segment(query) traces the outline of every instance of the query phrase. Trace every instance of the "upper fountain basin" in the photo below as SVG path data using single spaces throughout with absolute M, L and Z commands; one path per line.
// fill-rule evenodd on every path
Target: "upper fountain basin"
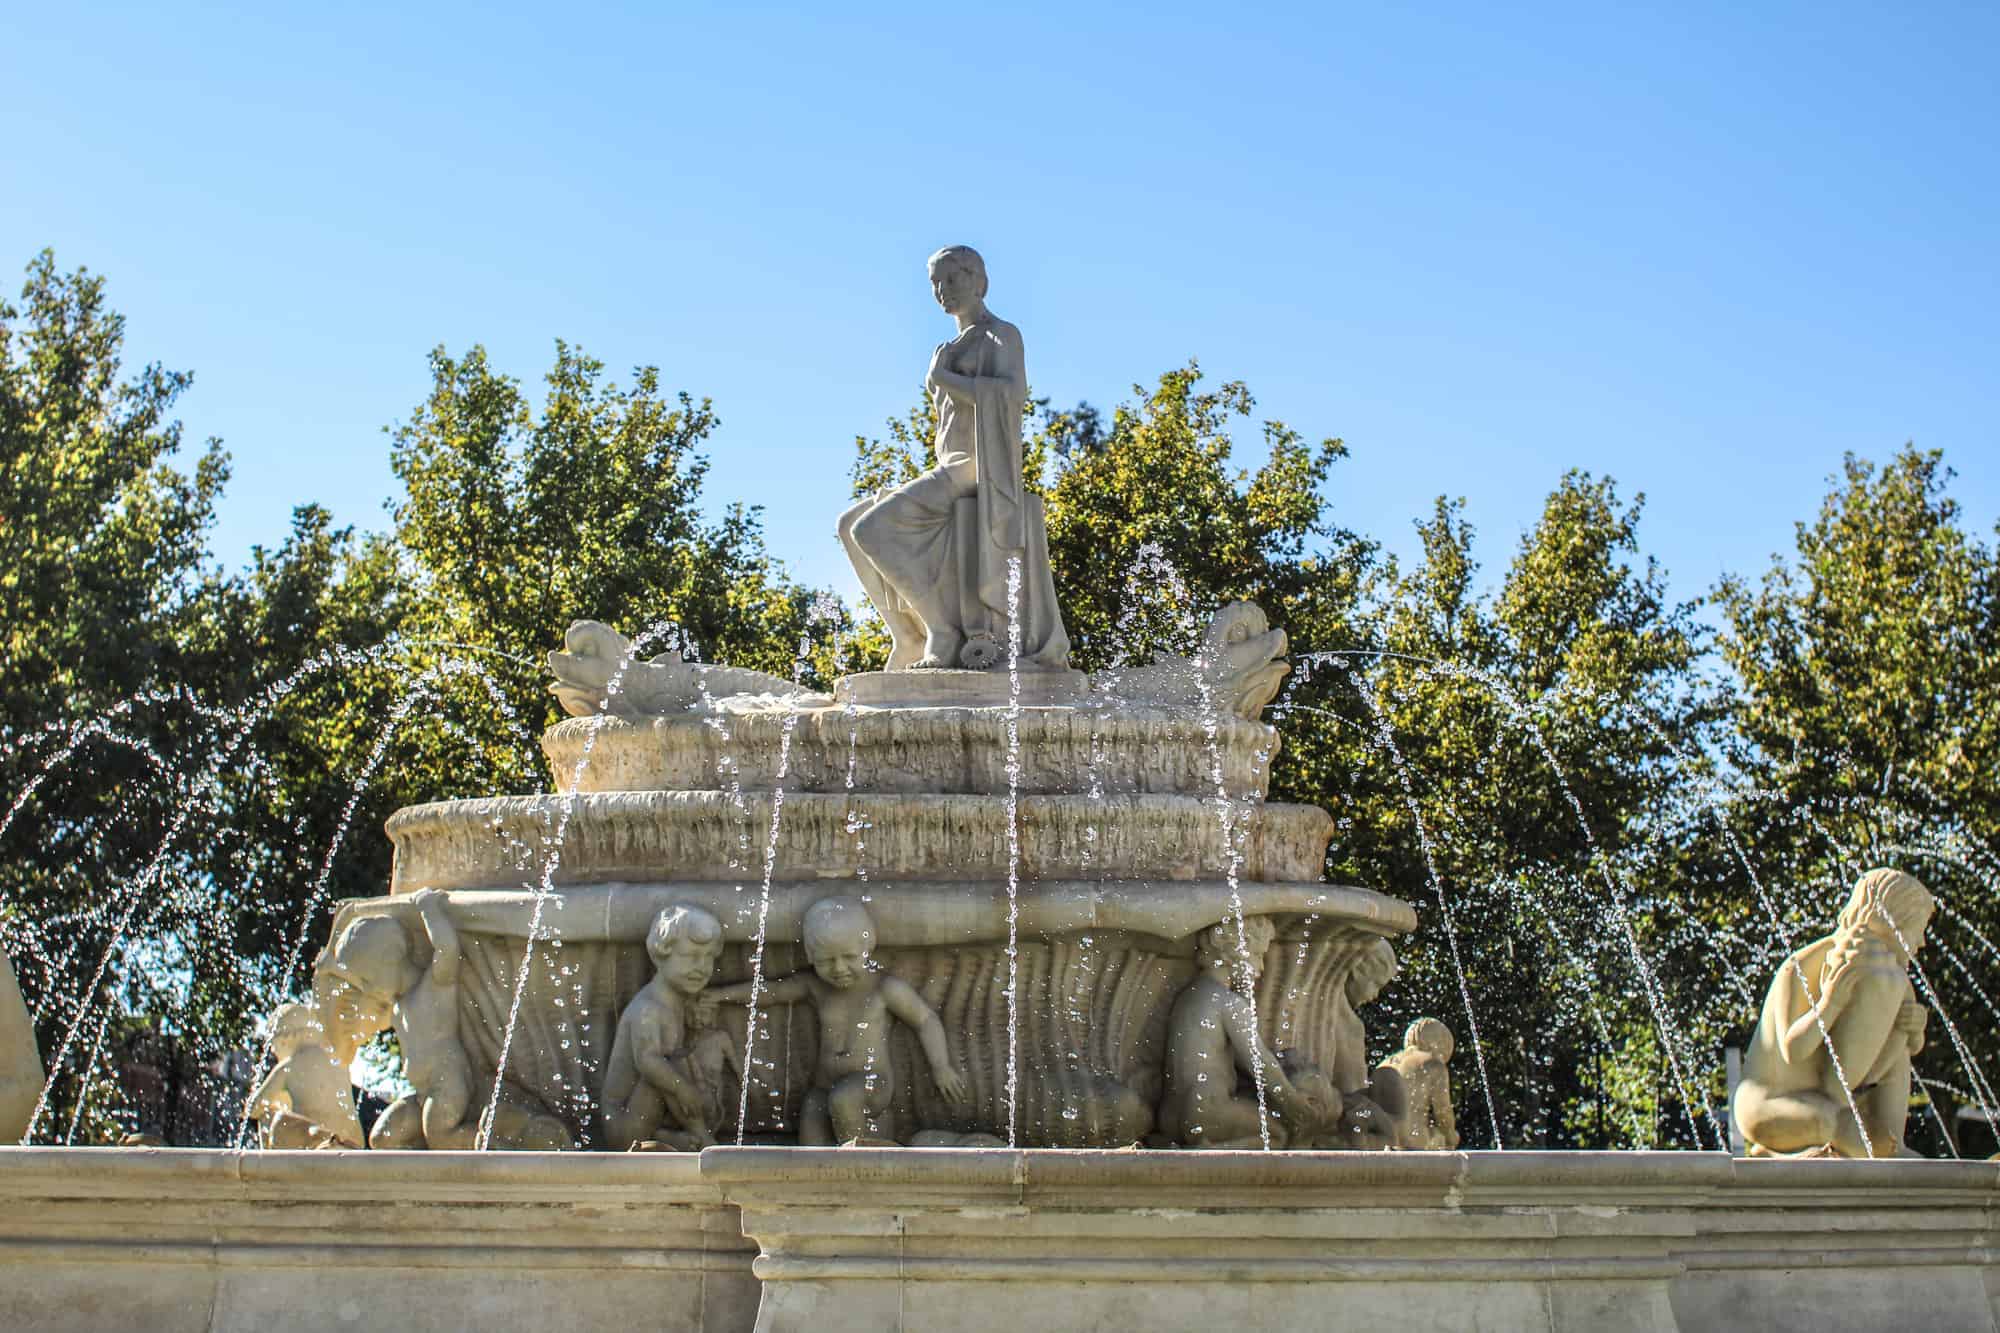
M 744 791 L 898 794 L 1003 794 L 1009 790 L 1010 709 L 989 707 L 868 708 L 806 707 L 791 711 L 780 705 L 735 712 L 672 715 L 632 720 L 611 716 L 570 718 L 548 729 L 541 740 L 559 792 L 718 790 L 737 783 Z M 1010 715 L 1018 762 L 1013 788 L 1028 795 L 1146 794 L 1216 796 L 1218 781 L 1231 800 L 1260 799 L 1268 792 L 1270 763 L 1280 744 L 1274 728 L 1238 717 L 1109 701 L 1064 707 L 1024 707 Z

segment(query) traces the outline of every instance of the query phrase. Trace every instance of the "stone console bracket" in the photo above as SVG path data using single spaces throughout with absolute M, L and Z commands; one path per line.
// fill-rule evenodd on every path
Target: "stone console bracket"
M 1695 1153 L 1222 1153 L 716 1148 L 698 1156 L 0 1149 L 0 1328 L 262 1329 L 639 1327 L 690 1330 L 1130 1328 L 1663 1329 L 1994 1329 L 2000 1277 L 1993 1244 L 2000 1166 L 1983 1163 L 1738 1161 Z

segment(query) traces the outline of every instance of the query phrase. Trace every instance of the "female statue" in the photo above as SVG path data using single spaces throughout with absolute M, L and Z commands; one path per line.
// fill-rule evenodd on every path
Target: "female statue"
M 1882 867 L 1860 877 L 1839 917 L 1836 932 L 1796 951 L 1781 964 L 1771 984 L 1737 1091 L 1734 1114 L 1752 1155 L 1896 1156 L 1902 1146 L 1912 1078 L 1912 1056 L 1921 1050 L 1927 1013 L 1913 991 L 1906 969 L 1922 942 L 1934 908 L 1934 897 L 1913 875 Z
M 931 256 L 928 267 L 935 299 L 957 324 L 957 335 L 935 349 L 926 379 L 938 422 L 933 467 L 907 483 L 860 501 L 841 516 L 837 531 L 864 588 L 895 640 L 888 669 L 1002 666 L 1009 627 L 1009 565 L 1021 566 L 1013 603 L 1021 631 L 1020 659 L 1025 666 L 1064 667 L 1068 645 L 1055 606 L 1039 502 L 1023 489 L 1020 428 L 1028 390 L 1019 329 L 991 313 L 984 300 L 988 285 L 983 259 L 968 246 L 950 246 Z

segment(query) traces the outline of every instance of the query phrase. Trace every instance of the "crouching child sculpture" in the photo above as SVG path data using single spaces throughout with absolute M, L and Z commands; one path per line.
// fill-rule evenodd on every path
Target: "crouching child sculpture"
M 481 1124 L 489 1105 L 461 1042 L 458 986 L 464 957 L 442 892 L 427 888 L 402 899 L 345 909 L 335 917 L 332 943 L 315 965 L 315 1007 L 332 1043 L 361 1042 L 392 1026 L 404 1051 L 406 1075 L 416 1091 L 392 1103 L 371 1128 L 369 1148 L 469 1149 L 483 1147 L 564 1151 L 576 1145 L 558 1118 L 503 1095 L 484 1134 Z
M 1927 1014 L 1905 971 L 1923 941 L 1936 902 L 1924 885 L 1905 872 L 1883 868 L 1868 871 L 1856 884 L 1832 934 L 1795 951 L 1779 968 L 1770 986 L 1746 1060 L 1733 1111 L 1751 1155 L 1891 1157 L 1902 1151 L 1912 1078 L 1912 1056 L 1922 1049 Z

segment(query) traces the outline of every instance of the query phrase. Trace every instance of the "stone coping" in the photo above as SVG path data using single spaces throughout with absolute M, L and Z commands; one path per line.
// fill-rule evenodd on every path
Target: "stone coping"
M 1004 885 L 935 880 L 774 881 L 767 903 L 759 892 L 711 882 L 613 883 L 562 887 L 541 915 L 543 933 L 574 941 L 639 942 L 660 910 L 679 903 L 702 906 L 718 918 L 729 941 L 753 941 L 761 918 L 768 939 L 794 940 L 806 909 L 833 893 L 863 894 L 877 916 L 878 944 L 884 948 L 956 946 L 1007 939 L 1010 904 Z M 1315 882 L 1264 883 L 1206 879 L 1181 881 L 1039 881 L 1020 885 L 1013 904 L 1016 928 L 1023 937 L 1051 937 L 1082 932 L 1139 932 L 1172 942 L 1228 918 L 1239 901 L 1245 914 L 1283 918 L 1283 939 L 1319 923 L 1347 925 L 1372 934 L 1395 935 L 1416 929 L 1416 911 L 1406 902 L 1363 888 Z M 453 889 L 447 899 L 460 928 L 472 934 L 523 934 L 534 915 L 536 893 L 515 889 Z M 391 899 L 420 886 L 406 883 Z
M 1355 1327 L 1605 1330 L 1997 1329 L 1999 1165 L 1977 1161 L 1752 1161 L 1694 1152 L 1228 1153 L 1064 1150 L 714 1148 L 698 1155 L 370 1153 L 0 1147 L 0 1328 L 252 1329 L 650 1327 L 721 1333 L 748 1330 L 1110 1328 L 1169 1329 Z
M 571 1154 L 480 1152 L 273 1151 L 202 1148 L 125 1148 L 0 1146 L 0 1198 L 46 1197 L 176 1199 L 203 1197 L 336 1197 L 349 1201 L 406 1199 L 418 1194 L 427 1200 L 536 1202 L 590 1197 L 723 1203 L 719 1190 L 702 1180 L 699 1160 L 692 1154 Z
M 1880 1161 L 1739 1159 L 1713 1152 L 1520 1150 L 1447 1152 L 1203 1151 L 1020 1149 L 890 1149 L 721 1146 L 703 1152 L 701 1178 L 740 1203 L 772 1188 L 791 1196 L 824 1188 L 849 1199 L 857 1192 L 929 1194 L 942 1187 L 974 1207 L 1000 1196 L 1022 1202 L 1084 1198 L 1095 1204 L 1126 1205 L 1166 1198 L 1205 1200 L 1209 1209 L 1436 1207 L 1456 1210 L 1538 1203 L 1695 1204 L 1728 1199 L 1732 1206 L 1780 1206 L 1797 1203 L 1914 1207 L 1929 1201 L 2000 1208 L 2000 1162 L 1917 1159 Z
M 355 1202 L 420 1195 L 427 1201 L 589 1202 L 619 1199 L 724 1204 L 780 1191 L 792 1196 L 825 1188 L 835 1197 L 947 1189 L 968 1207 L 983 1207 L 996 1196 L 1024 1202 L 1078 1195 L 1103 1205 L 1190 1195 L 1206 1197 L 1210 1208 L 1406 1208 L 1416 1201 L 1454 1210 L 1559 1200 L 1579 1206 L 1605 1195 L 1627 1204 L 1729 1201 L 1734 1206 L 1836 1205 L 1887 1208 L 1976 1205 L 2000 1210 L 2000 1162 L 1921 1159 L 1877 1161 L 1737 1159 L 1713 1152 L 1520 1150 L 1443 1152 L 1213 1151 L 1031 1149 L 808 1148 L 752 1145 L 715 1147 L 698 1154 L 467 1152 L 277 1151 L 196 1148 L 0 1147 L 0 1199 L 65 1198 L 327 1197 Z M 0 1211 L 17 1235 L 26 1221 L 15 1207 Z

